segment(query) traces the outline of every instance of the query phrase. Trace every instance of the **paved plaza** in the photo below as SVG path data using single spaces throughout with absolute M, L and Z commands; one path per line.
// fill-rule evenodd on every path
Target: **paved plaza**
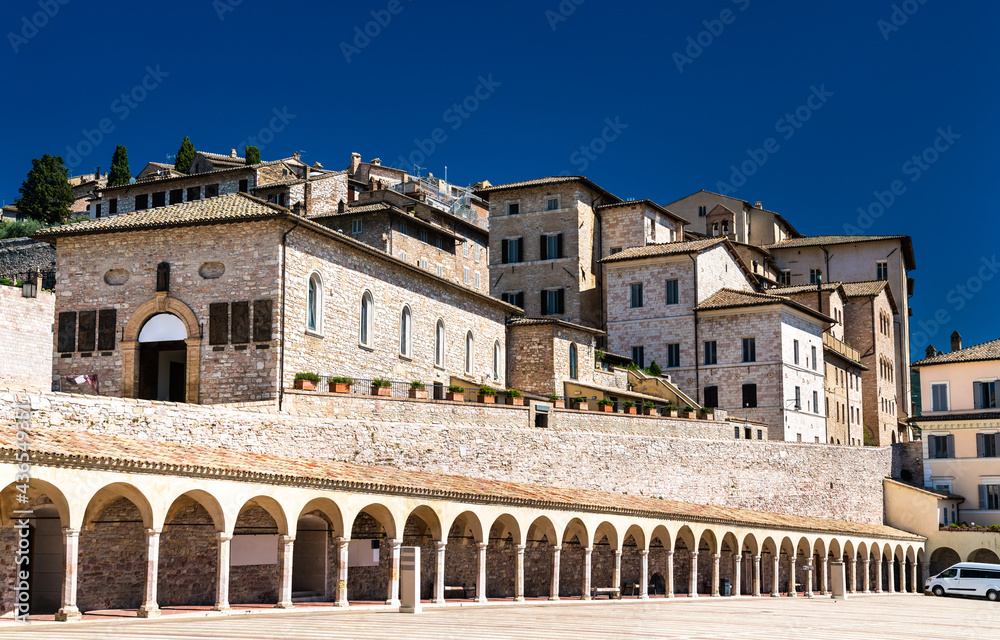
M 995 637 L 1000 629 L 1000 605 L 982 600 L 925 597 L 917 595 L 855 597 L 849 600 L 769 598 L 674 600 L 511 605 L 428 608 L 418 616 L 386 611 L 320 611 L 171 619 L 99 621 L 70 624 L 38 623 L 24 626 L 11 624 L 0 628 L 2 638 L 189 640 L 217 638 L 252 638 L 274 640 L 345 638 L 358 639 L 404 638 L 413 639 L 460 638 L 464 640 L 529 638 L 533 640 L 556 639 L 652 638 L 727 639 L 776 638 L 829 639 L 891 639 Z

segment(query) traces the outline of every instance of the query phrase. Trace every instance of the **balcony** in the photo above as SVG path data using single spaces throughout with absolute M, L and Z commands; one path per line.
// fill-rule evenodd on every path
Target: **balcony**
M 844 342 L 827 333 L 823 333 L 823 344 L 824 348 L 838 354 L 847 359 L 857 363 L 861 363 L 861 356 L 860 351 L 850 346 Z

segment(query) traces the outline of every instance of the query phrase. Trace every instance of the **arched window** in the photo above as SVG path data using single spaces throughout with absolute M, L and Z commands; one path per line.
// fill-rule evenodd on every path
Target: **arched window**
M 576 344 L 571 343 L 569 349 L 569 377 L 574 380 L 578 378 L 578 352 Z
M 412 356 L 412 321 L 410 308 L 405 305 L 401 313 L 400 324 L 400 343 L 399 347 L 401 355 L 408 357 Z
M 319 273 L 315 272 L 310 275 L 308 283 L 307 302 L 307 310 L 306 327 L 308 331 L 318 333 L 322 332 L 323 305 L 323 291 L 322 282 Z
M 465 368 L 465 374 L 472 374 L 474 366 L 474 338 L 473 333 L 469 331 L 466 337 Z
M 435 366 L 443 368 L 445 360 L 445 327 L 443 319 L 439 318 L 436 323 L 435 332 Z
M 494 380 L 499 380 L 501 352 L 501 349 L 499 341 L 495 341 L 493 353 L 493 376 Z
M 372 332 L 372 326 L 374 313 L 372 296 L 370 292 L 365 291 L 362 297 L 360 309 L 359 326 L 359 340 L 362 345 L 371 346 Z

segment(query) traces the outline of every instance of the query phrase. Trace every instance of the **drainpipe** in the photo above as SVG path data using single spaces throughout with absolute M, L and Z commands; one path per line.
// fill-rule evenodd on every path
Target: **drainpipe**
M 285 347 L 285 337 L 286 317 L 285 313 L 286 303 L 286 275 L 287 253 L 287 236 L 300 225 L 297 220 L 292 228 L 288 229 L 282 236 L 281 248 L 281 258 L 282 262 L 281 271 L 281 303 L 280 308 L 281 328 L 279 344 L 280 353 L 279 358 L 278 383 L 278 408 L 279 412 L 282 410 L 284 393 L 283 382 Z
M 695 376 L 695 389 L 694 393 L 696 402 L 701 403 L 700 386 L 699 352 L 698 348 L 699 340 L 697 307 L 699 303 L 699 298 L 697 262 L 697 253 L 688 254 L 692 261 L 694 290 L 693 303 L 694 331 L 694 354 Z

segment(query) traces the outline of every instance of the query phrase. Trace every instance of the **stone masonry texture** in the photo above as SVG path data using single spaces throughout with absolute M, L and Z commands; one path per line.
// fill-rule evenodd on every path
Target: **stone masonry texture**
M 51 389 L 52 337 L 55 297 L 51 292 L 38 291 L 38 298 L 23 298 L 21 288 L 0 285 L 0 323 L 5 335 L 0 344 L 0 385 L 11 385 L 43 390 Z

